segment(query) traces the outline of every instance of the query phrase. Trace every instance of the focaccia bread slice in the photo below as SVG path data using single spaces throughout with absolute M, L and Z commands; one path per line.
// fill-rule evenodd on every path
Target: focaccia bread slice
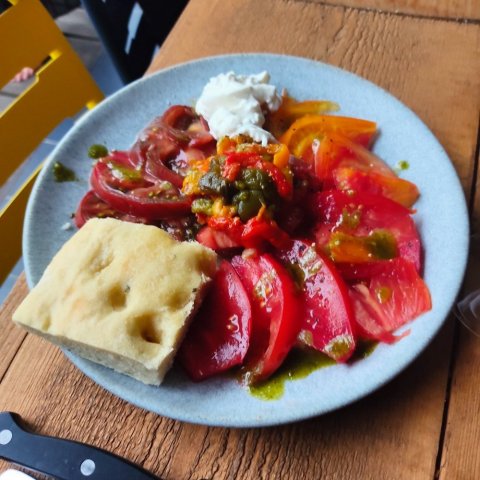
M 158 227 L 123 222 L 113 219 L 92 219 L 65 244 L 50 263 L 39 282 L 32 290 L 14 313 L 13 319 L 16 323 L 81 356 L 131 376 L 147 384 L 159 385 L 171 364 L 192 317 L 201 302 L 206 287 L 216 271 L 216 254 L 211 250 L 195 242 L 178 242 Z

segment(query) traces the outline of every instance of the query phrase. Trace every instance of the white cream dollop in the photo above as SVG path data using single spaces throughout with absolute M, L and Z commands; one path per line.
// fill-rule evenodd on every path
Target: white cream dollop
M 275 141 L 274 137 L 267 131 L 262 128 L 265 118 L 262 109 L 266 106 L 271 111 L 275 111 L 280 107 L 281 99 L 275 86 L 269 84 L 270 76 L 266 71 L 255 75 L 237 75 L 231 71 L 211 78 L 204 88 L 202 93 L 196 104 L 196 111 L 207 120 L 212 135 L 217 139 L 226 136 L 233 136 L 241 134 L 250 136 L 254 141 L 265 145 L 270 141 Z

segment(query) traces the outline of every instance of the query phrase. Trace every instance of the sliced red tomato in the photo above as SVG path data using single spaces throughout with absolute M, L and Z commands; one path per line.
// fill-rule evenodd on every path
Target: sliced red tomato
M 158 180 L 151 176 L 146 176 L 136 169 L 120 165 L 107 157 L 98 161 L 92 171 L 90 182 L 93 189 L 97 195 L 114 209 L 127 214 L 154 220 L 186 215 L 190 213 L 191 198 L 182 196 L 177 188 L 166 180 Z
M 126 214 L 113 209 L 110 205 L 105 202 L 95 194 L 95 192 L 91 190 L 83 197 L 77 208 L 75 215 L 75 223 L 78 228 L 81 228 L 90 218 L 104 218 L 109 217 L 131 222 L 134 223 L 147 223 L 147 219 Z
M 355 191 L 381 195 L 395 201 L 408 208 L 414 205 L 420 194 L 416 185 L 406 180 L 395 176 L 385 175 L 372 171 L 364 171 L 350 167 L 341 167 L 333 171 L 333 180 L 337 189 L 347 191 Z
M 310 209 L 311 214 L 316 220 L 314 232 L 318 247 L 328 251 L 333 260 L 339 263 L 359 263 L 392 258 L 398 256 L 411 261 L 419 272 L 421 267 L 421 242 L 414 222 L 410 215 L 410 210 L 393 201 L 381 196 L 357 192 L 351 195 L 339 191 L 331 190 L 315 194 L 311 202 Z
M 350 295 L 353 305 L 357 330 L 362 338 L 379 340 L 389 343 L 395 342 L 409 332 L 405 332 L 400 336 L 395 336 L 392 332 L 401 326 L 414 319 L 423 313 L 431 309 L 431 300 L 428 288 L 417 272 L 415 266 L 410 262 L 402 258 L 397 258 L 392 260 L 377 263 L 374 267 L 369 280 L 361 283 L 354 284 L 350 290 Z
M 190 377 L 196 382 L 225 371 L 242 363 L 248 349 L 252 316 L 249 298 L 241 281 L 233 268 L 225 259 L 221 264 L 214 278 L 209 292 L 189 329 L 178 353 L 178 358 Z
M 197 233 L 196 240 L 203 245 L 216 251 L 228 250 L 229 249 L 242 247 L 239 243 L 234 241 L 227 233 L 221 231 L 215 230 L 209 226 L 205 226 Z
M 197 115 L 191 107 L 180 105 L 173 105 L 162 116 L 155 119 L 141 132 L 130 151 L 132 160 L 136 167 L 159 179 L 168 181 L 180 189 L 188 166 L 188 160 L 192 158 L 197 159 L 201 156 L 205 157 L 215 153 L 215 141 L 209 132 L 205 122 Z
M 322 254 L 316 251 L 315 245 L 310 242 L 295 239 L 290 249 L 279 252 L 280 257 L 289 270 L 293 274 L 300 289 L 302 306 L 302 322 L 299 341 L 324 353 L 338 362 L 346 362 L 355 350 L 355 339 L 352 327 L 353 323 L 353 312 L 348 293 L 348 289 L 334 265 Z
M 245 381 L 250 384 L 267 378 L 279 367 L 294 344 L 300 329 L 301 324 L 300 319 L 301 307 L 294 283 L 284 268 L 269 255 L 260 255 L 247 258 L 237 256 L 232 259 L 232 264 L 240 278 L 249 296 L 252 309 L 252 326 L 249 349 L 245 358 Z
M 290 238 L 273 220 L 254 217 L 248 220 L 245 224 L 241 222 L 240 217 L 208 217 L 208 227 L 218 233 L 222 233 L 228 236 L 229 241 L 220 237 L 218 239 L 221 245 L 231 243 L 232 246 L 242 246 L 246 248 L 261 248 L 269 243 L 275 247 L 280 248 L 284 248 L 290 244 Z M 206 231 L 202 236 L 205 235 L 205 241 L 209 241 L 209 235 Z
M 246 248 L 255 248 L 260 247 L 263 242 L 267 242 L 277 248 L 284 248 L 292 243 L 290 237 L 277 225 L 275 221 L 261 218 L 253 217 L 247 221 L 242 232 L 241 241 Z

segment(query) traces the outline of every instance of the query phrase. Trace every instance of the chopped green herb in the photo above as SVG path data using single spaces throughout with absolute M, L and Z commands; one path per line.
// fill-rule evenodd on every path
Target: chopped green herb
M 54 178 L 56 182 L 63 182 L 76 181 L 77 178 L 73 170 L 70 169 L 59 162 L 55 162 L 53 166 L 53 172 Z

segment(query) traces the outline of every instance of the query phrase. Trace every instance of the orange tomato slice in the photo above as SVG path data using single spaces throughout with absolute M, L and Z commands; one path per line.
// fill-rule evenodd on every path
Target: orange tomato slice
M 351 191 L 358 191 L 381 195 L 395 201 L 408 208 L 412 207 L 419 196 L 419 191 L 416 185 L 406 180 L 397 177 L 389 176 L 373 171 L 364 171 L 349 167 L 337 168 L 333 173 L 334 180 L 336 188 L 340 190 Z
M 294 122 L 284 134 L 280 137 L 280 141 L 285 144 L 295 156 L 302 157 L 311 147 L 314 140 L 322 141 L 326 135 L 338 133 L 355 142 L 363 145 L 368 146 L 376 132 L 376 123 L 371 121 L 347 117 L 328 115 L 306 115 Z
M 278 139 L 289 127 L 294 121 L 306 115 L 316 115 L 323 114 L 327 112 L 334 112 L 339 110 L 339 105 L 331 101 L 317 100 L 297 101 L 290 97 L 284 96 L 281 105 L 277 111 L 268 115 L 266 124 L 266 128 Z

